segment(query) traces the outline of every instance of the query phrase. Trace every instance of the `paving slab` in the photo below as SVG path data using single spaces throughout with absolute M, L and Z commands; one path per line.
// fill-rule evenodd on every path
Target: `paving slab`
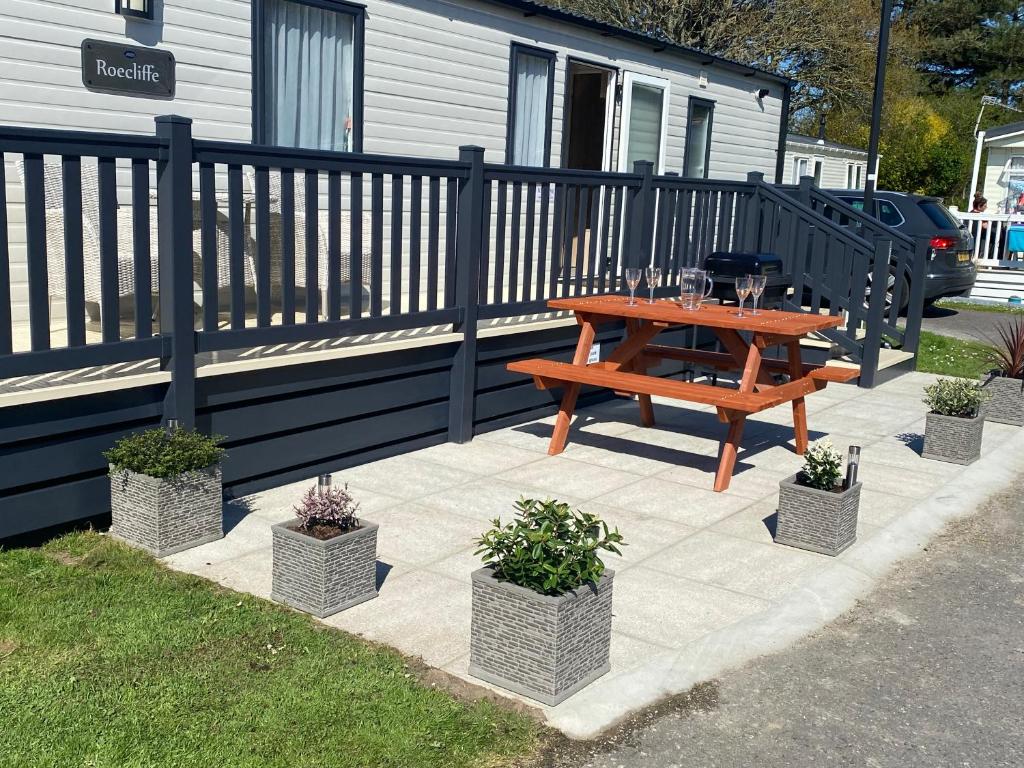
M 656 402 L 656 427 L 640 428 L 636 403 L 621 399 L 579 410 L 566 449 L 560 456 L 547 456 L 553 416 L 481 435 L 468 444 L 440 446 L 338 472 L 334 483 L 348 482 L 365 515 L 381 524 L 378 557 L 379 597 L 325 620 L 326 624 L 387 644 L 461 677 L 522 701 L 526 700 L 469 677 L 470 572 L 479 566 L 474 543 L 494 518 L 511 519 L 518 496 L 555 497 L 601 516 L 623 533 L 628 546 L 606 562 L 616 570 L 611 672 L 556 707 L 540 707 L 549 724 L 574 738 L 590 738 L 634 711 L 752 659 L 790 644 L 845 611 L 899 560 L 921 550 L 948 520 L 967 513 L 1024 469 L 1024 429 L 986 424 L 982 459 L 967 468 L 920 458 L 925 409 L 920 389 L 936 377 L 911 373 L 870 391 L 843 384 L 809 396 L 811 439 L 827 438 L 843 452 L 851 444 L 863 446 L 862 491 L 857 542 L 835 559 L 773 543 L 779 481 L 798 470 L 803 461 L 793 453 L 791 413 L 781 408 L 748 423 L 732 487 L 723 494 L 711 491 L 722 427 L 712 410 Z M 271 566 L 269 524 L 288 517 L 292 506 L 315 478 L 233 501 L 226 513 L 226 538 L 167 559 L 169 565 L 257 595 L 269 595 Z

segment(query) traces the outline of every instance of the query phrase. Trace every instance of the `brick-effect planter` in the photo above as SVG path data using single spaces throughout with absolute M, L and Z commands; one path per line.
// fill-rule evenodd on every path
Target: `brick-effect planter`
M 558 704 L 608 671 L 611 635 L 613 571 L 606 569 L 597 585 L 587 585 L 559 596 L 549 596 L 497 579 L 492 568 L 486 567 L 472 573 L 472 602 L 470 675 L 552 706 Z
M 854 543 L 856 539 L 861 483 L 857 482 L 850 488 L 839 493 L 812 488 L 798 483 L 795 475 L 781 481 L 775 538 L 775 542 L 832 556 L 837 555 Z
M 984 423 L 984 412 L 972 418 L 953 417 L 932 413 L 927 413 L 924 447 L 922 453 L 923 458 L 965 465 L 973 463 L 980 457 Z
M 272 554 L 272 599 L 321 618 L 326 617 L 377 596 L 376 567 L 377 524 L 360 518 L 360 527 L 327 540 L 321 540 L 293 529 L 301 523 L 297 518 L 272 526 L 273 543 Z
M 983 407 L 985 421 L 1004 423 L 1019 426 L 1024 425 L 1024 380 L 997 374 L 993 374 L 989 377 L 982 377 L 983 386 L 985 391 L 991 393 L 991 397 Z
M 215 465 L 206 469 L 188 472 L 173 478 L 159 478 L 110 467 L 111 508 L 112 516 L 111 535 L 144 549 L 158 557 L 165 556 L 223 538 L 222 486 L 220 465 Z

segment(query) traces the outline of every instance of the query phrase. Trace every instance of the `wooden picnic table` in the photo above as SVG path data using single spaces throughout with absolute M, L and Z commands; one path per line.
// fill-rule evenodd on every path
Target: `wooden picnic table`
M 613 389 L 615 393 L 638 397 L 643 426 L 654 426 L 653 395 L 717 407 L 719 420 L 730 425 L 721 447 L 714 491 L 728 489 L 747 415 L 792 402 L 796 453 L 803 455 L 808 443 L 804 396 L 824 388 L 829 381 L 844 382 L 859 376 L 858 368 L 802 364 L 799 341 L 809 334 L 841 325 L 841 317 L 765 309 L 753 316 L 748 309 L 741 318 L 736 307 L 704 304 L 699 310 L 684 310 L 677 300 L 661 299 L 652 304 L 639 298 L 634 306 L 621 294 L 549 300 L 550 309 L 574 311 L 581 332 L 572 363 L 537 358 L 509 363 L 508 370 L 532 375 L 538 389 L 564 388 L 548 454 L 558 454 L 564 449 L 579 390 L 584 385 Z M 743 371 L 737 388 L 667 379 L 646 374 L 650 364 L 666 360 L 695 363 L 720 371 Z M 707 327 L 713 331 L 725 352 L 717 352 L 659 345 L 651 343 L 663 329 L 686 325 Z M 625 338 L 603 361 L 587 364 L 598 325 L 624 321 L 626 325 Z M 764 357 L 763 351 L 779 345 L 787 351 L 784 359 Z M 787 374 L 788 381 L 777 383 L 775 374 Z

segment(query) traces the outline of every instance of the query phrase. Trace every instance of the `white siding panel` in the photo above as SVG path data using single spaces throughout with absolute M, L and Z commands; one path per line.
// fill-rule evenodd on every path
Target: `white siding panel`
M 482 145 L 488 162 L 504 162 L 510 43 L 516 41 L 556 52 L 550 162 L 556 166 L 561 156 L 566 60 L 570 56 L 618 69 L 617 84 L 626 71 L 670 80 L 665 170 L 682 171 L 689 95 L 715 101 L 710 167 L 711 178 L 739 179 L 755 169 L 773 180 L 783 88 L 777 83 L 712 66 L 707 67 L 709 87 L 698 88 L 699 63 L 637 43 L 604 37 L 590 30 L 523 14 L 483 0 L 367 0 L 364 101 L 364 145 L 365 151 L 453 159 L 462 144 Z M 127 21 L 112 12 L 113 0 L 0 0 L 0 122 L 40 127 L 153 133 L 153 116 L 172 112 L 194 118 L 193 132 L 199 138 L 250 141 L 252 133 L 251 1 L 247 0 L 161 0 L 156 22 Z M 86 38 L 150 45 L 173 52 L 177 62 L 177 91 L 173 101 L 87 92 L 80 78 L 80 44 Z M 24 216 L 20 184 L 11 164 L 7 163 L 14 313 L 20 319 L 25 317 Z M 620 139 L 621 107 L 614 108 L 611 167 L 615 167 Z M 759 105 L 752 92 L 767 85 L 771 94 Z

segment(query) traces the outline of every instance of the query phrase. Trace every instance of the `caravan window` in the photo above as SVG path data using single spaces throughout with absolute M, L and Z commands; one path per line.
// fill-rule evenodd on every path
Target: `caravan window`
M 341 3 L 315 4 L 290 0 L 263 0 L 257 7 L 255 85 L 257 104 L 255 129 L 257 141 L 281 146 L 334 151 L 361 151 L 363 9 Z
M 514 165 L 527 166 L 545 166 L 549 164 L 550 151 L 555 53 L 513 43 L 510 60 L 509 105 L 506 162 Z
M 632 171 L 635 161 L 651 161 L 654 166 L 654 174 L 664 173 L 664 161 L 669 84 L 667 80 L 628 73 L 625 77 L 622 117 L 621 142 L 618 165 L 620 171 Z
M 692 178 L 708 178 L 712 131 L 714 103 L 704 100 L 691 97 L 689 101 L 689 106 L 685 142 L 684 169 L 684 176 Z
M 808 162 L 807 158 L 795 158 L 793 165 L 793 175 L 792 184 L 798 184 L 801 177 L 808 175 Z

